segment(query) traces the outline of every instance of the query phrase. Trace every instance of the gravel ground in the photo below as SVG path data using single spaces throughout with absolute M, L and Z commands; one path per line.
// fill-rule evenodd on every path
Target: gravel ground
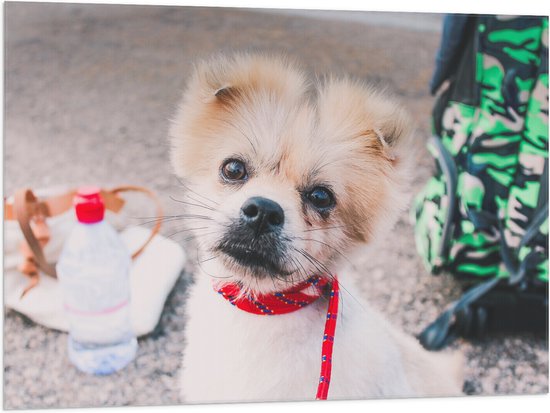
M 5 7 L 6 27 L 5 145 L 4 153 L 5 189 L 8 194 L 20 186 L 42 187 L 62 183 L 70 186 L 92 181 L 105 186 L 127 183 L 151 186 L 160 193 L 169 215 L 179 206 L 169 199 L 180 191 L 168 164 L 167 126 L 194 59 L 222 49 L 283 51 L 297 58 L 315 73 L 347 73 L 388 88 L 399 96 L 417 121 L 419 144 L 425 140 L 432 101 L 426 90 L 440 33 L 433 30 L 417 30 L 423 16 L 415 15 L 414 24 L 407 25 L 408 15 L 401 15 L 402 25 L 380 25 L 370 19 L 354 21 L 306 18 L 300 15 L 255 12 L 251 10 L 193 8 L 7 3 Z M 66 335 L 37 325 L 9 309 L 4 312 L 4 408 L 25 408 L 178 404 L 177 375 L 183 336 L 186 288 L 191 280 L 193 264 L 191 259 L 168 300 L 156 332 L 140 340 L 138 357 L 126 370 L 107 378 L 91 377 L 77 372 L 66 359 Z M 361 288 L 368 300 L 409 333 L 415 334 L 460 292 L 451 278 L 427 275 L 415 251 L 411 226 L 404 213 L 397 227 L 381 244 L 378 252 L 357 260 L 353 271 L 361 272 Z M 548 393 L 548 340 L 525 335 L 454 343 L 467 354 L 466 389 L 471 395 Z M 420 150 L 413 189 L 418 191 L 430 173 L 432 162 L 424 149 Z M 426 15 L 426 27 L 432 27 L 436 15 Z M 168 224 L 163 230 L 166 235 L 173 232 Z

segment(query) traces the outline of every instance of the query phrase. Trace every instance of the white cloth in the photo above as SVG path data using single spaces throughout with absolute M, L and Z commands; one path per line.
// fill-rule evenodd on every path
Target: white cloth
M 174 285 L 185 263 L 185 254 L 180 245 L 160 235 L 156 235 L 149 245 L 132 263 L 130 274 L 131 290 L 131 314 L 134 331 L 138 337 L 152 332 L 159 320 L 167 297 Z M 19 248 L 19 244 L 23 237 L 17 221 L 4 221 L 5 234 L 4 241 L 4 294 L 5 306 L 25 315 L 35 322 L 50 328 L 64 331 L 68 331 L 68 321 L 63 309 L 62 294 L 58 280 L 41 273 L 39 283 L 21 299 L 21 294 L 30 279 L 18 271 L 17 266 L 22 258 Z M 48 219 L 51 237 L 44 250 L 46 258 L 49 262 L 57 261 L 65 239 L 75 222 L 73 211 Z M 120 235 L 130 251 L 134 251 L 145 242 L 150 233 L 150 229 L 133 226 L 123 230 Z M 116 222 L 116 215 L 108 212 L 107 217 Z

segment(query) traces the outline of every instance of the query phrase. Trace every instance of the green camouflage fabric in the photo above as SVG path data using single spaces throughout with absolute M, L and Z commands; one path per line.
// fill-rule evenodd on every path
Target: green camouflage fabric
M 474 37 L 475 93 L 478 101 L 474 104 L 450 100 L 444 103 L 441 119 L 434 119 L 441 134 L 430 141 L 428 148 L 436 160 L 436 172 L 416 199 L 412 210 L 417 248 L 427 267 L 431 272 L 447 271 L 460 278 L 479 280 L 491 277 L 517 277 L 537 283 L 548 283 L 548 196 L 547 192 L 548 144 L 548 17 L 478 16 L 476 24 L 476 33 Z

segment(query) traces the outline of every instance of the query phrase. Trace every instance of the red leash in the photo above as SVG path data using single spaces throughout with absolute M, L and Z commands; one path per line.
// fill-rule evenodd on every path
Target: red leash
M 328 279 L 317 276 L 313 276 L 288 290 L 271 294 L 255 295 L 243 293 L 239 285 L 234 283 L 224 284 L 217 292 L 235 306 L 244 311 L 259 315 L 279 315 L 296 311 L 314 302 L 323 294 L 325 288 L 328 284 L 331 288 L 322 345 L 321 369 L 316 399 L 326 401 L 330 384 L 333 348 L 338 310 L 339 294 L 339 285 L 336 277 L 333 278 L 331 283 Z
M 318 400 L 326 400 L 330 384 L 331 375 L 332 359 L 333 348 L 338 310 L 339 296 L 339 284 L 336 278 L 334 278 L 331 289 L 323 339 L 322 348 L 322 353 L 321 370 L 318 388 L 316 398 Z

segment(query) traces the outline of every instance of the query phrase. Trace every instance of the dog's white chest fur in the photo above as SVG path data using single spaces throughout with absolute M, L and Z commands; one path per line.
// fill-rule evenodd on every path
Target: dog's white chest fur
M 311 400 L 315 398 L 320 372 L 322 338 L 326 316 L 327 301 L 322 299 L 298 311 L 286 315 L 262 316 L 247 313 L 234 307 L 215 292 L 212 287 L 211 278 L 204 274 L 198 274 L 197 282 L 193 286 L 187 306 L 188 319 L 181 383 L 183 401 L 193 403 L 210 402 L 300 400 Z M 349 291 L 342 291 L 334 348 L 332 377 L 328 399 L 395 397 L 433 394 L 430 387 L 439 387 L 438 394 L 453 394 L 450 377 L 452 373 L 426 357 L 426 353 L 411 339 L 395 331 L 379 316 L 364 304 L 356 302 L 359 295 Z M 435 369 L 449 377 L 442 379 L 432 376 Z M 434 382 L 425 387 L 419 374 Z

